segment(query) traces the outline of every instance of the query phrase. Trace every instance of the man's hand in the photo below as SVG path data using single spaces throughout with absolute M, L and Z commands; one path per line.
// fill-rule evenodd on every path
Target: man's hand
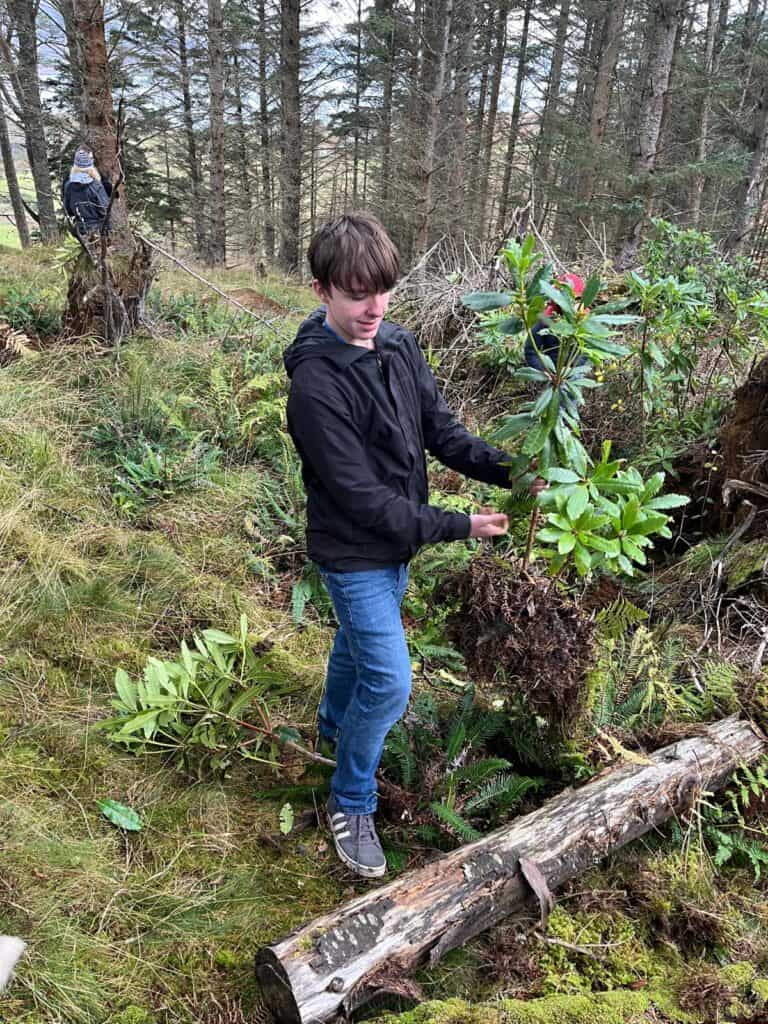
M 543 491 L 549 487 L 549 483 L 541 477 L 537 476 L 529 486 L 528 490 L 529 494 L 535 498 Z
M 489 514 L 475 514 L 470 516 L 471 526 L 469 537 L 473 538 L 485 538 L 504 535 L 508 532 L 509 523 L 507 515 L 502 513 L 491 513 Z

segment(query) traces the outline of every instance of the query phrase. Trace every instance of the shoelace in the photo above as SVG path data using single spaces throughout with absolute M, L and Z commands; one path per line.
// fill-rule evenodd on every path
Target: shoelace
M 359 815 L 360 819 L 358 827 L 358 841 L 365 840 L 376 841 L 377 837 L 373 821 L 372 815 Z

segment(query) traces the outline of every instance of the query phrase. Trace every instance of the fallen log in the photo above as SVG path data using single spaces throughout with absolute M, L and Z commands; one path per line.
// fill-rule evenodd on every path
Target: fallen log
M 353 900 L 336 911 L 317 918 L 288 937 L 257 952 L 255 969 L 266 1001 L 280 1024 L 320 1024 L 339 1014 L 344 1015 L 399 982 L 414 966 L 427 959 L 434 964 L 447 952 L 516 911 L 536 896 L 545 920 L 551 902 L 550 891 L 573 878 L 608 854 L 690 807 L 700 793 L 719 789 L 739 765 L 751 763 L 768 753 L 768 739 L 751 723 L 733 716 L 701 729 L 701 734 L 660 749 L 642 764 L 629 763 L 603 773 L 578 790 L 567 789 L 537 810 L 450 854 Z

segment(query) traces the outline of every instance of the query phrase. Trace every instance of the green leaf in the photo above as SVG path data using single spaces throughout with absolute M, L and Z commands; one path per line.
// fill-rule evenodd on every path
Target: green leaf
M 690 499 L 687 496 L 671 493 L 661 495 L 645 503 L 645 507 L 656 510 L 661 509 L 667 509 L 680 507 L 688 503 Z
M 116 735 L 117 738 L 130 735 L 137 732 L 144 730 L 146 736 L 150 736 L 155 726 L 159 712 L 157 709 L 151 709 L 134 716 L 126 721 Z
M 507 335 L 517 335 L 525 326 L 522 320 L 516 316 L 512 316 L 499 321 L 494 325 L 497 331 L 502 334 Z
M 560 537 L 558 543 L 558 552 L 561 554 L 568 554 L 573 550 L 576 544 L 576 536 L 572 533 L 563 533 Z
M 115 675 L 115 686 L 118 694 L 123 704 L 127 707 L 134 711 L 138 710 L 137 701 L 138 692 L 136 687 L 131 681 L 127 673 L 123 669 L 117 668 Z
M 550 428 L 546 425 L 540 425 L 531 431 L 523 446 L 523 452 L 527 455 L 536 455 L 543 449 L 550 433 Z
M 611 326 L 620 326 L 642 322 L 643 318 L 639 316 L 623 314 L 624 315 L 606 315 L 597 313 L 593 313 L 585 322 L 585 324 L 592 320 L 594 320 L 601 324 Z
M 228 710 L 228 714 L 234 717 L 238 717 L 243 709 L 251 705 L 254 701 L 262 699 L 264 688 L 261 684 L 250 688 L 237 696 Z
M 586 486 L 578 486 L 570 496 L 567 503 L 567 514 L 571 520 L 576 520 L 585 510 L 589 503 L 589 494 Z
M 212 642 L 220 646 L 237 645 L 239 640 L 229 634 L 214 628 L 210 628 L 202 631 L 202 635 L 206 642 Z
M 564 290 L 560 290 L 550 283 L 543 281 L 540 286 L 541 292 L 557 305 L 560 310 L 572 315 L 574 314 L 574 306 L 570 294 Z
M 580 482 L 580 477 L 573 471 L 569 469 L 560 467 L 552 467 L 541 474 L 544 479 L 551 483 L 574 484 Z
M 549 404 L 554 393 L 552 387 L 546 387 L 538 397 L 531 411 L 532 416 L 537 417 L 542 414 Z
M 476 312 L 485 312 L 505 307 L 511 304 L 513 300 L 513 296 L 506 293 L 494 292 L 474 292 L 465 294 L 461 297 L 461 301 L 464 306 Z
M 614 557 L 620 553 L 620 547 L 618 539 L 610 539 L 602 537 L 596 534 L 588 533 L 582 537 L 585 544 L 591 548 Z
M 504 441 L 516 436 L 532 427 L 536 421 L 529 413 L 523 413 L 514 415 L 505 418 L 498 429 L 494 434 L 494 439 L 500 441 Z
M 279 814 L 279 824 L 280 830 L 283 835 L 287 835 L 292 831 L 294 824 L 294 814 L 293 809 L 290 803 L 285 803 L 281 808 Z
M 312 594 L 312 588 L 311 583 L 307 580 L 302 580 L 293 585 L 291 596 L 291 609 L 293 621 L 296 625 L 300 625 L 303 619 L 306 605 Z
M 139 814 L 131 808 L 114 800 L 97 800 L 96 803 L 103 815 L 111 822 L 125 831 L 140 831 L 143 827 L 143 822 Z
M 593 303 L 600 289 L 601 283 L 598 275 L 591 275 L 586 282 L 581 299 L 581 303 L 583 307 L 590 307 Z
M 560 538 L 565 535 L 562 530 L 545 527 L 537 533 L 537 540 L 547 543 L 554 543 L 559 542 Z
M 548 382 L 550 379 L 550 375 L 539 370 L 529 367 L 523 367 L 514 371 L 512 375 L 515 379 L 519 379 L 540 382 Z
M 591 557 L 587 549 L 582 544 L 576 543 L 573 553 L 575 565 L 580 575 L 587 575 L 591 569 Z

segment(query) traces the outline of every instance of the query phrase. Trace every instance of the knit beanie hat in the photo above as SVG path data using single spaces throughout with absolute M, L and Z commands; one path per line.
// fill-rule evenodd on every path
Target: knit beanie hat
M 75 152 L 74 165 L 79 168 L 86 168 L 94 166 L 94 160 L 92 152 L 88 149 L 82 146 Z

